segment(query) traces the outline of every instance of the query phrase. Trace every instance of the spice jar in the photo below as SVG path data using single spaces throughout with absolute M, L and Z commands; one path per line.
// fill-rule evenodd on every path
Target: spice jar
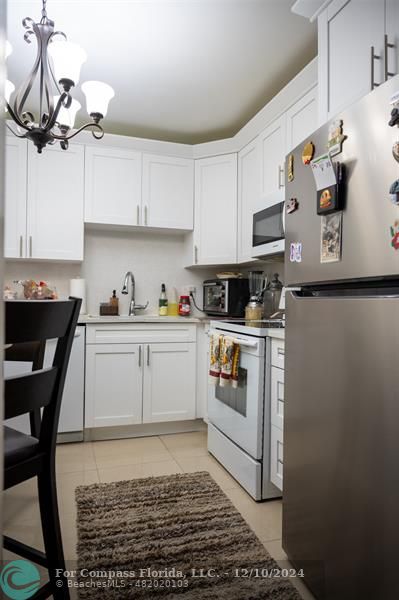
M 180 296 L 179 305 L 179 315 L 182 316 L 190 316 L 191 309 L 189 296 L 185 295 L 181 295 L 183 296 Z

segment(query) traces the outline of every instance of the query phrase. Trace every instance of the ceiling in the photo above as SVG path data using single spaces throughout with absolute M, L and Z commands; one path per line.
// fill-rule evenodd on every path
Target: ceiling
M 197 143 L 232 136 L 299 71 L 317 54 L 317 26 L 290 12 L 292 0 L 47 0 L 48 17 L 55 21 L 55 28 L 64 31 L 70 40 L 78 43 L 85 48 L 89 58 L 82 68 L 81 80 L 98 79 L 109 83 L 116 90 L 104 126 L 106 132 L 189 143 Z M 22 19 L 27 16 L 40 21 L 41 0 L 8 0 L 8 37 L 14 50 L 8 61 L 8 76 L 17 87 L 26 76 L 33 62 L 35 49 L 23 40 Z M 85 107 L 82 93 L 79 88 L 72 93 Z M 83 123 L 86 111 L 82 107 L 77 121 Z

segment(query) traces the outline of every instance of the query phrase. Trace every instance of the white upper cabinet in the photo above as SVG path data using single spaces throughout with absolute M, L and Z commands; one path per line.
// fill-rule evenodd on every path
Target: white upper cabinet
M 384 82 L 384 45 L 385 23 L 385 0 L 334 0 L 318 18 L 319 28 L 319 62 L 320 118 L 321 123 L 334 116 L 339 112 L 372 90 L 378 84 Z M 396 32 L 399 28 L 399 20 L 394 26 Z M 391 38 L 395 37 L 391 31 Z M 374 46 L 374 57 L 372 50 Z
M 174 229 L 179 229 L 189 231 L 193 229 L 194 194 L 194 160 L 188 159 L 144 154 L 143 161 L 142 201 L 144 226 Z
M 232 264 L 237 263 L 237 155 L 233 153 L 195 161 L 195 215 L 194 238 L 194 263 L 203 265 Z
M 27 258 L 41 259 L 74 260 L 79 261 L 83 260 L 84 238 L 84 146 L 70 144 L 69 149 L 65 151 L 61 149 L 59 145 L 46 147 L 42 154 L 38 154 L 33 144 L 29 143 L 28 148 L 27 224 Z
M 143 417 L 143 423 L 174 421 L 194 419 L 196 415 L 196 345 L 192 343 L 153 343 L 145 346 L 144 359 Z
M 287 136 L 287 153 L 291 151 L 302 142 L 316 130 L 318 126 L 318 115 L 317 86 L 305 95 L 288 110 L 286 114 Z
M 283 201 L 284 191 L 284 167 L 286 151 L 286 116 L 284 113 L 282 116 L 271 123 L 259 136 L 258 141 L 260 148 L 261 180 L 261 195 L 264 200 L 263 206 L 265 207 L 269 204 L 275 202 L 279 196 Z
M 116 225 L 140 225 L 142 221 L 141 206 L 141 182 L 142 154 L 135 151 L 103 146 L 99 144 L 98 146 L 86 146 L 85 157 L 85 221 L 89 223 Z
M 387 75 L 390 76 L 399 74 L 399 0 L 386 0 L 386 8 L 385 15 L 386 19 L 385 23 L 386 43 L 390 45 L 386 49 L 386 71 L 391 75 Z
M 253 212 L 261 208 L 260 179 L 261 174 L 260 163 L 260 148 L 257 138 L 238 153 L 238 262 L 241 263 L 252 261 L 252 238 Z
M 27 184 L 26 180 L 27 174 L 27 140 L 14 137 L 7 136 L 5 148 L 5 211 L 4 234 L 4 256 L 7 258 L 26 258 L 26 196 Z

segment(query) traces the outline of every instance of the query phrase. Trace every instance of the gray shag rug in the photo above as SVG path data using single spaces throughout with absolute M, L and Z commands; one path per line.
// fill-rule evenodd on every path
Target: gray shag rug
M 289 580 L 275 574 L 281 573 L 277 563 L 273 560 L 237 510 L 207 472 L 198 472 L 77 487 L 76 491 L 78 536 L 78 569 L 86 569 L 80 579 L 79 597 L 83 600 L 163 599 L 208 600 L 300 600 L 300 596 Z M 95 575 L 91 571 L 102 572 Z

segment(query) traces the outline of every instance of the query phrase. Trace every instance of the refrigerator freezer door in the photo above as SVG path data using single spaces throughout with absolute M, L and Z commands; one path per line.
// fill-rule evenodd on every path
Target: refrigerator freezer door
M 399 597 L 399 581 L 397 577 L 397 552 L 399 533 L 399 297 L 341 297 L 319 298 L 299 297 L 287 292 L 287 309 L 285 391 L 283 534 L 283 547 L 294 564 L 305 569 L 306 582 L 318 599 L 337 600 L 385 600 Z
M 399 208 L 390 202 L 389 187 L 399 176 L 399 165 L 392 156 L 392 144 L 399 139 L 399 128 L 388 126 L 391 108 L 389 100 L 393 93 L 399 90 L 399 76 L 396 76 L 337 117 L 343 120 L 343 133 L 348 137 L 343 143 L 343 152 L 332 159 L 344 163 L 347 173 L 347 193 L 342 224 L 342 261 L 320 264 L 320 251 L 321 217 L 316 212 L 316 186 L 311 167 L 302 163 L 303 144 L 294 150 L 294 180 L 286 183 L 286 199 L 296 198 L 299 204 L 297 211 L 286 215 L 285 285 L 291 285 L 351 279 L 399 275 L 399 250 L 395 250 L 391 244 L 392 237 L 390 229 L 399 218 Z M 308 138 L 315 144 L 315 157 L 326 153 L 329 127 L 327 123 Z M 302 242 L 302 262 L 290 262 L 290 246 L 292 242 Z

